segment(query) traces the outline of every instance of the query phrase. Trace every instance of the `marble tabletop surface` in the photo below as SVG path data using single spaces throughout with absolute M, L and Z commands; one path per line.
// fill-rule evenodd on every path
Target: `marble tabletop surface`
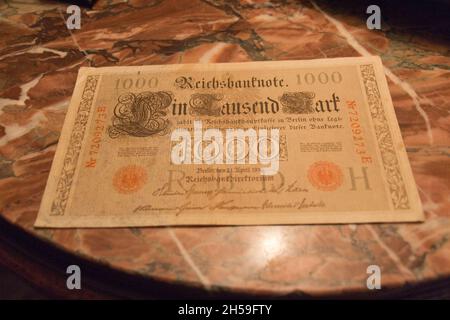
M 132 0 L 126 1 L 100 0 L 90 9 L 82 8 L 81 30 L 68 30 L 65 24 L 67 4 L 50 1 L 26 0 L 0 0 L 0 215 L 20 230 L 74 255 L 125 273 L 169 283 L 178 283 L 201 290 L 252 294 L 325 296 L 353 292 L 366 292 L 367 266 L 377 264 L 382 270 L 382 288 L 398 288 L 406 284 L 445 280 L 450 278 L 450 70 L 448 8 L 446 4 L 427 1 L 406 5 L 401 1 L 379 1 L 382 12 L 382 30 L 367 30 L 367 2 L 359 1 L 343 6 L 341 1 L 246 1 L 192 0 L 188 1 Z M 307 59 L 356 56 L 378 54 L 383 61 L 398 120 L 426 216 L 425 223 L 277 226 L 86 229 L 33 229 L 34 223 L 78 71 L 81 66 L 124 66 L 199 62 L 206 63 L 239 61 Z

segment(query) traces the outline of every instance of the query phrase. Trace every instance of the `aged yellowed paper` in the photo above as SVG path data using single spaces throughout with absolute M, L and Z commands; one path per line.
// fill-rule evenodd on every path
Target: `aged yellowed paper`
M 394 112 L 381 61 L 378 57 L 347 58 L 295 61 L 90 68 L 81 67 L 36 223 L 37 227 L 106 227 L 174 225 L 230 225 L 344 223 L 416 221 L 425 219 Z

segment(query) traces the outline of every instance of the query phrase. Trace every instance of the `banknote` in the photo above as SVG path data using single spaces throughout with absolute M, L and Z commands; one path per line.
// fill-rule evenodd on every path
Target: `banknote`
M 299 61 L 279 61 L 209 64 L 191 64 L 90 68 L 80 69 L 36 222 L 36 227 L 100 227 L 186 225 L 242 225 L 352 223 L 422 221 L 424 215 L 399 128 L 380 59 L 375 56 Z

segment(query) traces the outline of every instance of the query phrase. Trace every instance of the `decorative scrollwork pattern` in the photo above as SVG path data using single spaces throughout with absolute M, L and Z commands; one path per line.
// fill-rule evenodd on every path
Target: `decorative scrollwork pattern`
M 191 107 L 190 113 L 194 115 L 207 116 L 219 116 L 221 111 L 219 106 L 217 102 L 221 100 L 224 97 L 220 94 L 196 93 L 191 95 L 191 98 L 189 102 Z
M 388 183 L 393 205 L 395 209 L 406 209 L 410 208 L 408 195 L 406 189 L 402 176 L 393 141 L 381 99 L 381 96 L 379 91 L 373 66 L 374 65 L 361 65 L 360 68 L 366 93 L 368 100 L 369 108 L 373 123 L 381 155 L 386 177 Z
M 169 120 L 165 119 L 166 114 L 166 110 L 171 104 L 173 97 L 172 92 L 161 91 L 157 92 L 143 92 L 138 94 L 128 93 L 119 96 L 118 101 L 114 109 L 114 115 L 112 120 L 112 124 L 108 129 L 108 133 L 111 138 L 116 138 L 125 135 L 137 137 L 146 137 L 158 134 L 163 135 L 167 133 L 170 124 Z
M 313 99 L 315 96 L 315 92 L 285 92 L 279 99 L 283 106 L 282 110 L 284 113 L 301 114 L 307 114 L 315 112 Z
M 66 207 L 74 176 L 85 132 L 97 85 L 99 76 L 88 76 L 83 90 L 79 107 L 77 113 L 66 153 L 64 157 L 63 165 L 56 190 L 56 196 L 52 204 L 50 215 L 63 215 Z

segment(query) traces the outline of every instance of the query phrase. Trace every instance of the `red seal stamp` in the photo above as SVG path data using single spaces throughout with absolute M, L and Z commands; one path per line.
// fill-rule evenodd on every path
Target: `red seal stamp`
M 335 164 L 331 162 L 323 161 L 318 161 L 311 165 L 308 171 L 308 178 L 311 184 L 318 189 L 324 191 L 333 191 L 340 187 L 342 183 L 343 179 L 343 175 L 340 167 Z
M 143 167 L 135 165 L 130 165 L 121 168 L 116 172 L 113 178 L 113 184 L 117 192 L 125 194 L 133 193 L 141 189 L 143 185 L 147 182 L 147 172 Z

